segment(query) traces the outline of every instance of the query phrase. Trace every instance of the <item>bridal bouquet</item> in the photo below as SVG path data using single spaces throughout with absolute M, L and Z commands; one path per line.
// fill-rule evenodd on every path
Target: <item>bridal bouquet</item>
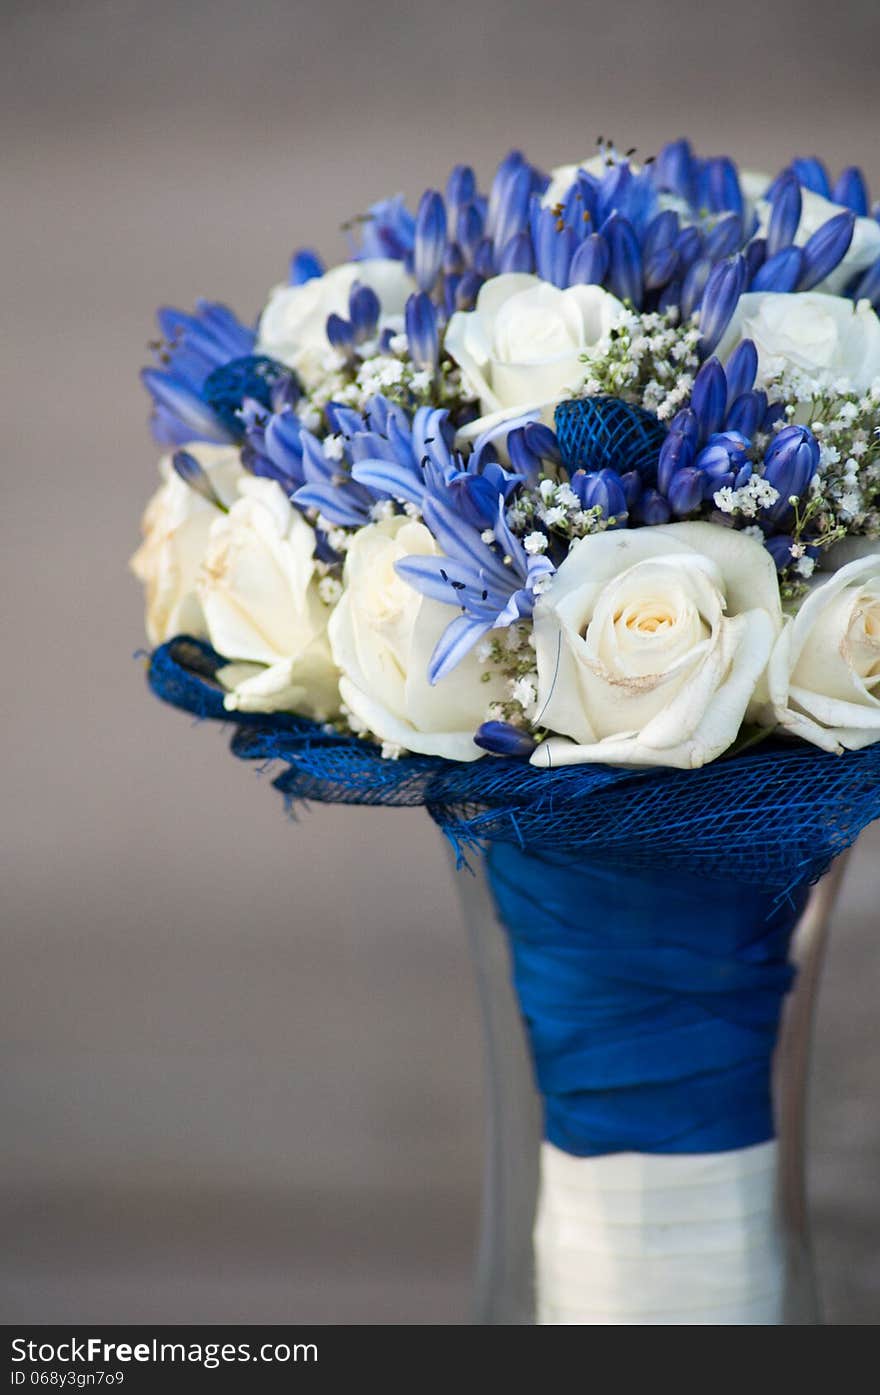
M 409 208 L 401 196 L 383 200 L 347 222 L 348 259 L 328 270 L 313 251 L 298 251 L 253 325 L 216 302 L 160 311 L 153 365 L 143 371 L 163 460 L 133 568 L 145 586 L 153 688 L 180 707 L 235 723 L 237 754 L 285 763 L 277 782 L 289 797 L 425 805 L 460 846 L 480 846 L 506 930 L 546 1110 L 548 1146 L 591 1164 L 613 1155 L 753 1153 L 772 1136 L 766 1080 L 781 1001 L 790 980 L 785 950 L 807 887 L 880 809 L 880 625 L 880 214 L 855 167 L 833 178 L 817 159 L 798 159 L 776 176 L 739 170 L 729 157 L 702 158 L 682 139 L 641 163 L 601 141 L 594 157 L 544 173 L 517 152 L 503 160 L 485 194 L 466 165 Z M 663 1045 L 643 1040 L 635 1082 L 632 997 L 622 1009 L 617 1056 L 595 1070 L 611 1025 L 572 1025 L 571 984 L 548 1004 L 575 931 L 614 982 L 639 980 L 675 997 L 673 1066 L 662 1070 Z M 547 1320 L 637 1320 L 642 1308 L 580 1291 L 571 1236 L 562 1267 L 550 1240 L 539 1255 L 539 1303 Z M 730 982 L 718 1029 L 720 986 L 698 982 L 708 932 L 697 874 L 714 879 L 731 925 L 713 929 L 717 953 L 757 974 L 756 922 L 772 983 L 760 1011 L 742 1009 L 749 974 Z M 676 935 L 661 961 L 653 902 L 675 905 Z M 627 896 L 633 941 L 595 938 L 596 906 L 619 930 Z M 689 1032 L 701 1085 L 682 1087 L 681 1056 Z M 738 1291 L 715 1307 L 747 1321 L 752 1298 Z M 544 1237 L 555 1204 L 543 1197 Z M 580 980 L 578 1003 L 597 987 Z

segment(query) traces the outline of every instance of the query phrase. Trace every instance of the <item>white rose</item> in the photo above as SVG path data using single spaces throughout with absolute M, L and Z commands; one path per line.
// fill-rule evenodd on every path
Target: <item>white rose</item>
M 763 674 L 782 619 L 775 567 L 764 547 L 741 533 L 708 523 L 696 522 L 591 535 L 575 546 L 536 606 L 534 625 L 539 678 L 538 723 L 559 734 L 538 745 L 531 763 L 547 767 L 589 762 L 637 766 L 698 767 L 722 754 L 734 741 Z
M 454 608 L 420 596 L 395 570 L 395 563 L 410 555 L 438 555 L 436 543 L 426 527 L 401 515 L 360 529 L 354 536 L 345 561 L 345 588 L 331 618 L 329 630 L 334 658 L 341 672 L 340 694 L 352 714 L 380 739 L 412 751 L 468 762 L 482 755 L 472 736 L 488 715 L 488 704 L 499 697 L 497 685 L 480 681 L 484 671 L 472 653 L 432 687 L 426 677 L 430 658 L 439 636 L 457 613 Z
M 742 338 L 753 339 L 759 355 L 759 381 L 763 382 L 786 368 L 797 368 L 819 382 L 830 384 L 841 377 L 850 380 L 856 391 L 865 392 L 880 375 L 880 319 L 866 300 L 856 305 L 847 298 L 817 292 L 795 293 L 748 293 L 742 296 L 716 353 L 724 363 Z
M 218 509 L 185 483 L 173 468 L 170 454 L 160 460 L 159 469 L 163 482 L 148 504 L 142 520 L 143 543 L 131 559 L 131 568 L 146 589 L 146 628 L 150 642 L 157 646 L 184 632 L 202 639 L 207 633 L 204 615 L 196 591 L 196 580 L 208 543 L 211 528 L 218 515 Z M 244 474 L 236 448 L 194 442 L 187 449 L 201 465 L 220 500 L 227 505 L 235 499 L 237 484 Z
M 339 708 L 336 675 L 327 639 L 328 608 L 319 597 L 315 575 L 313 529 L 289 502 L 279 484 L 269 479 L 246 478 L 239 484 L 240 497 L 228 513 L 214 523 L 198 581 L 198 590 L 212 646 L 224 657 L 260 667 L 240 667 L 224 673 L 224 681 L 235 690 L 226 697 L 226 707 L 254 711 L 292 710 L 325 720 Z
M 812 587 L 793 620 L 788 622 L 772 653 L 768 673 L 773 718 L 786 730 L 826 750 L 858 749 L 880 739 L 880 552 L 849 563 Z
M 343 264 L 332 269 L 324 275 L 295 286 L 281 285 L 273 291 L 260 319 L 256 352 L 270 356 L 293 368 L 306 387 L 312 386 L 320 374 L 323 363 L 331 347 L 326 335 L 326 322 L 332 312 L 347 320 L 349 294 L 356 281 L 375 290 L 381 305 L 380 327 L 402 327 L 402 317 L 407 299 L 417 286 L 400 261 L 378 258 Z
M 584 381 L 585 370 L 580 358 L 585 350 L 608 334 L 624 312 L 621 302 L 598 286 L 577 285 L 563 291 L 529 274 L 509 273 L 491 279 L 482 286 L 473 311 L 455 313 L 450 320 L 445 339 L 445 350 L 462 368 L 480 402 L 482 410 L 494 421 L 537 407 L 550 408 Z M 489 424 L 484 418 L 467 429 L 470 435 Z
M 832 294 L 841 294 L 853 277 L 866 270 L 880 257 L 880 225 L 872 217 L 856 217 L 851 245 L 843 259 L 827 278 L 817 288 Z M 801 218 L 793 240 L 796 246 L 803 246 L 811 236 L 833 217 L 848 210 L 843 206 L 836 204 L 820 195 L 801 187 L 802 207 Z M 756 207 L 759 220 L 759 235 L 766 236 L 773 207 L 766 199 L 759 199 Z

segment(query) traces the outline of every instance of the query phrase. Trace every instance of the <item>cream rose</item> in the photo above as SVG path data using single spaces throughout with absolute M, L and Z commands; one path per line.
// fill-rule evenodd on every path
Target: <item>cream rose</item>
M 490 420 L 500 420 L 525 410 L 552 407 L 568 392 L 577 388 L 586 376 L 581 357 L 586 349 L 608 334 L 624 312 L 621 302 L 598 286 L 574 286 L 563 291 L 529 274 L 511 273 L 492 278 L 481 287 L 473 312 L 458 312 L 451 317 L 445 339 L 446 352 L 460 365 Z M 483 419 L 467 429 L 472 434 L 490 423 Z
M 211 644 L 222 655 L 240 664 L 224 672 L 223 681 L 234 690 L 226 697 L 226 707 L 253 711 L 292 710 L 324 721 L 338 709 L 337 679 L 326 632 L 330 611 L 318 595 L 314 559 L 314 531 L 291 505 L 279 485 L 268 479 L 246 478 L 239 485 L 240 499 L 213 526 L 197 585 Z
M 699 522 L 592 535 L 577 544 L 536 606 L 534 624 L 539 682 L 537 723 L 555 733 L 537 747 L 531 763 L 547 767 L 586 762 L 639 766 L 698 767 L 722 754 L 734 741 L 759 684 L 783 620 L 773 559 L 759 543 L 737 531 Z
M 207 548 L 211 528 L 218 515 L 218 509 L 186 484 L 173 469 L 170 454 L 160 460 L 159 470 L 163 482 L 147 506 L 142 522 L 143 542 L 130 561 L 132 571 L 144 585 L 146 593 L 146 630 L 151 644 L 159 645 L 184 632 L 202 639 L 208 632 L 196 588 L 198 572 Z M 238 451 L 232 447 L 195 443 L 187 449 L 199 462 L 222 503 L 228 505 L 235 499 L 237 482 L 243 477 Z
M 375 290 L 381 305 L 380 326 L 402 327 L 402 317 L 408 297 L 416 289 L 415 282 L 406 272 L 402 262 L 391 259 L 377 258 L 342 264 L 321 276 L 295 286 L 281 285 L 273 291 L 260 319 L 256 352 L 268 355 L 293 368 L 306 386 L 313 384 L 331 347 L 326 334 L 326 322 L 331 312 L 347 319 L 349 294 L 356 281 Z
M 792 294 L 772 293 L 748 293 L 742 296 L 730 324 L 717 349 L 718 356 L 725 363 L 736 346 L 744 338 L 753 339 L 759 355 L 759 381 L 763 381 L 786 368 L 796 368 L 824 384 L 842 378 L 850 380 L 857 391 L 865 392 L 880 375 L 880 318 L 866 301 L 856 305 L 847 298 L 816 292 Z
M 354 537 L 346 557 L 344 591 L 332 615 L 329 630 L 333 654 L 340 671 L 340 697 L 357 720 L 383 741 L 411 751 L 467 762 L 482 755 L 472 736 L 487 717 L 488 704 L 500 696 L 495 684 L 481 682 L 483 670 L 473 653 L 432 687 L 427 680 L 428 664 L 436 642 L 457 612 L 454 608 L 420 596 L 395 570 L 395 563 L 410 555 L 438 555 L 437 545 L 425 525 L 399 516 L 362 528 Z
M 831 274 L 820 283 L 818 289 L 831 294 L 842 294 L 853 277 L 866 270 L 880 257 L 880 226 L 872 217 L 856 217 L 852 240 L 846 254 Z M 800 221 L 793 240 L 796 246 L 803 246 L 811 236 L 833 217 L 849 210 L 801 186 L 802 209 Z M 756 206 L 759 222 L 758 235 L 766 236 L 772 213 L 772 205 L 768 200 L 759 199 Z
M 787 623 L 773 650 L 768 671 L 772 719 L 787 731 L 826 750 L 858 749 L 880 739 L 880 551 L 849 563 L 812 587 L 794 618 Z

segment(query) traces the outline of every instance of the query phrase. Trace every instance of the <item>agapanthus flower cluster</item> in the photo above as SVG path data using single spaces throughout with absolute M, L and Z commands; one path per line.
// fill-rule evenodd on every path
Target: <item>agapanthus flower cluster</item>
M 861 172 L 849 167 L 833 180 L 817 159 L 797 159 L 775 177 L 741 171 L 729 157 L 701 158 L 682 140 L 641 161 L 603 141 L 592 158 L 544 173 L 515 152 L 502 161 L 486 193 L 465 164 L 409 207 L 398 196 L 349 221 L 350 260 L 328 270 L 314 251 L 299 251 L 252 327 L 215 302 L 160 313 L 154 365 L 144 371 L 156 439 L 169 449 L 134 567 L 147 585 L 149 638 L 157 644 L 183 631 L 209 640 L 221 656 L 229 708 L 300 713 L 377 741 L 387 757 L 411 751 L 469 761 L 490 750 L 549 766 L 580 761 L 695 766 L 724 754 L 749 725 L 842 750 L 880 737 L 880 282 L 880 220 Z

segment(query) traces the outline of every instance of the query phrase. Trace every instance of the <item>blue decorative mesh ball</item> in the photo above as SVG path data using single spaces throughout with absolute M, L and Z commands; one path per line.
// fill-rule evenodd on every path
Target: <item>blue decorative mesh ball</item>
M 241 435 L 242 424 L 237 412 L 246 397 L 254 399 L 267 410 L 271 409 L 273 388 L 294 378 L 293 371 L 267 356 L 249 355 L 234 360 L 216 369 L 208 376 L 201 390 L 203 398 L 233 435 Z
M 596 396 L 564 401 L 555 410 L 555 428 L 563 461 L 571 474 L 580 469 L 594 472 L 608 467 L 621 475 L 635 469 L 646 484 L 655 482 L 658 454 L 667 433 L 665 426 L 653 414 L 642 408 L 611 396 Z

